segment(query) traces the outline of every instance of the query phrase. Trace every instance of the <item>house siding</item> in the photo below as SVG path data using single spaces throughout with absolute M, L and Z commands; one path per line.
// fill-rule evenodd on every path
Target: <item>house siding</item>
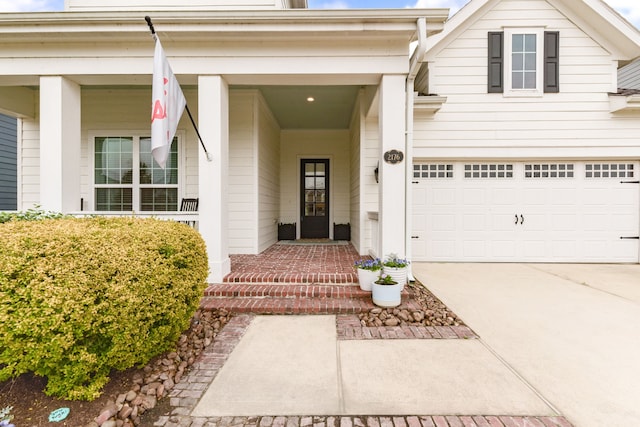
M 361 217 L 364 221 L 364 226 L 361 231 L 366 234 L 363 239 L 365 251 L 361 250 L 361 253 L 369 252 L 369 250 L 376 251 L 372 237 L 372 234 L 377 234 L 377 231 L 371 228 L 378 223 L 373 223 L 368 219 L 368 212 L 379 212 L 379 185 L 372 176 L 375 168 L 379 166 L 380 156 L 380 141 L 379 122 L 378 117 L 367 117 L 364 126 L 364 146 L 361 154 L 365 177 L 370 177 L 370 179 L 366 178 L 362 186 L 363 198 L 361 205 Z
M 351 241 L 353 246 L 359 253 L 362 246 L 361 238 L 365 235 L 361 231 L 361 226 L 364 222 L 361 213 L 361 186 L 363 169 L 361 166 L 361 142 L 363 122 L 364 118 L 362 114 L 362 110 L 360 105 L 362 94 L 359 97 L 355 107 L 350 125 L 350 167 L 351 171 L 350 178 L 350 209 Z
M 258 121 L 255 95 L 254 91 L 238 91 L 230 95 L 229 108 L 229 130 L 230 134 L 229 159 L 229 170 L 228 215 L 229 253 L 256 253 L 259 217 L 258 210 L 258 194 L 257 190 L 258 174 L 257 168 L 258 156 L 258 137 L 257 133 Z
M 17 122 L 15 118 L 0 114 L 0 210 L 17 210 Z
M 618 72 L 618 88 L 623 89 L 633 89 L 640 90 L 640 60 L 636 60 L 636 61 L 626 66 L 621 68 Z
M 256 103 L 258 122 L 258 165 L 259 217 L 258 253 L 277 242 L 277 228 L 280 206 L 280 169 L 279 165 L 280 155 L 280 128 L 278 124 L 261 95 L 256 94 Z
M 526 157 L 585 156 L 585 149 L 616 145 L 617 151 L 608 151 L 609 156 L 622 156 L 637 152 L 637 135 L 640 130 L 637 118 L 625 116 L 612 116 L 609 112 L 608 92 L 612 89 L 614 63 L 609 53 L 546 1 L 530 0 L 504 0 L 494 7 L 430 59 L 430 92 L 447 97 L 447 101 L 434 118 L 417 111 L 414 138 L 414 157 L 421 158 L 472 156 L 482 157 L 503 156 Z M 511 27 L 545 27 L 546 31 L 560 31 L 560 93 L 534 97 L 512 97 L 487 93 L 487 32 L 500 30 L 507 24 Z

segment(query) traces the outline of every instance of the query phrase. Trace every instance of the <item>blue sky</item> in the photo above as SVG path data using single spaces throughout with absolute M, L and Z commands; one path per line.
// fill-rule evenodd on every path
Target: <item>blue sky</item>
M 451 13 L 455 13 L 459 8 L 466 4 L 468 0 L 308 0 L 309 8 L 394 8 L 417 7 L 434 7 L 438 8 L 442 7 L 451 9 Z M 50 11 L 63 10 L 64 6 L 64 0 L 0 0 L 0 12 L 35 11 Z M 640 0 L 606 0 L 606 2 L 637 27 L 640 28 Z

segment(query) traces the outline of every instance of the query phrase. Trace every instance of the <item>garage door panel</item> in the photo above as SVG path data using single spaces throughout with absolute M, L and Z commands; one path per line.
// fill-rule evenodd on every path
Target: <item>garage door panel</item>
M 600 172 L 596 174 L 594 165 L 599 162 L 566 162 L 533 164 L 522 162 L 504 163 L 500 165 L 454 163 L 448 171 L 448 179 L 421 180 L 416 186 L 425 191 L 425 196 L 414 200 L 414 230 L 420 233 L 419 242 L 414 242 L 414 260 L 460 261 L 585 262 L 639 262 L 639 240 L 620 240 L 621 236 L 633 237 L 640 235 L 640 184 L 620 184 L 620 180 L 637 180 L 640 166 L 637 162 L 610 163 L 600 162 Z M 620 164 L 624 164 L 624 177 L 614 176 L 620 174 Z M 610 168 L 607 176 L 601 171 Z

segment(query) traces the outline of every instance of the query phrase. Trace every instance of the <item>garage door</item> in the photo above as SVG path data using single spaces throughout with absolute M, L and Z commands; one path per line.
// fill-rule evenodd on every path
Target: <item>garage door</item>
M 412 241 L 413 259 L 417 261 L 524 262 L 639 262 L 640 206 L 639 162 L 564 162 L 560 162 L 442 163 L 414 163 Z

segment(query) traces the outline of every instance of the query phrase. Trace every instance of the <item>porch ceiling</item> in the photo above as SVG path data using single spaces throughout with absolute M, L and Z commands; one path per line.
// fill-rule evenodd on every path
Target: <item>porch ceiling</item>
M 348 129 L 357 96 L 360 86 L 350 85 L 337 86 L 240 86 L 236 88 L 248 88 L 260 90 L 268 105 L 282 129 Z M 313 97 L 313 101 L 308 101 L 309 97 Z

